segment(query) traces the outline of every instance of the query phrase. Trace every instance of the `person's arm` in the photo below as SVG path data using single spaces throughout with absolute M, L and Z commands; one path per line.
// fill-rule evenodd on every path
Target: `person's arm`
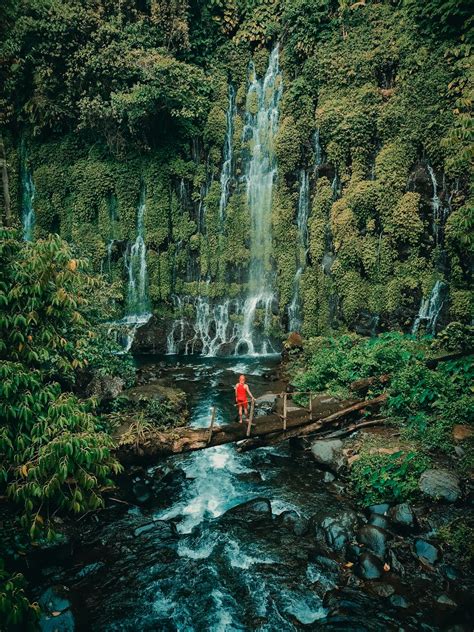
M 249 387 L 246 383 L 245 388 L 251 399 L 255 399 L 250 391 Z

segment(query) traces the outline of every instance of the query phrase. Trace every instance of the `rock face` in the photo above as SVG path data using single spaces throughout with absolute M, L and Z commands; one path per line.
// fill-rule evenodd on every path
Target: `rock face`
M 311 447 L 312 456 L 317 463 L 323 468 L 328 469 L 336 473 L 340 472 L 346 465 L 346 458 L 342 451 L 343 447 L 343 441 L 336 439 L 334 440 L 322 440 L 314 442 Z
M 279 515 L 278 519 L 286 528 L 297 536 L 301 536 L 307 533 L 309 524 L 307 519 L 299 515 L 296 511 L 292 510 L 288 510 Z
M 73 616 L 70 609 L 71 603 L 65 596 L 66 590 L 63 586 L 54 586 L 46 590 L 41 596 L 39 600 L 39 604 L 42 610 L 41 617 L 39 621 L 39 629 L 43 632 L 72 632 L 75 628 L 75 624 Z
M 419 488 L 425 495 L 435 499 L 441 499 L 450 502 L 455 502 L 461 497 L 460 482 L 458 476 L 452 471 L 444 469 L 431 469 L 424 471 L 419 480 Z
M 155 316 L 152 316 L 147 323 L 137 328 L 132 345 L 132 352 L 153 353 L 166 353 L 167 340 L 166 339 L 166 332 L 168 331 L 169 327 L 164 319 L 159 319 Z

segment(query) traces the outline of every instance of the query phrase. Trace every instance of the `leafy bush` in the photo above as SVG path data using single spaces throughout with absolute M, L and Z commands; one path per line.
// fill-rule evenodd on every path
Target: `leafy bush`
M 35 622 L 37 621 L 39 613 L 39 606 L 35 603 L 30 603 L 24 592 L 26 581 L 21 573 L 10 574 L 5 568 L 4 561 L 0 557 L 0 617 L 2 621 L 2 629 L 8 629 L 11 627 L 21 625 L 23 630 L 31 630 L 36 629 Z
M 95 340 L 91 318 L 97 317 L 101 301 L 92 294 L 97 280 L 86 273 L 86 263 L 73 258 L 71 248 L 57 236 L 31 243 L 19 242 L 11 231 L 2 230 L 0 237 L 0 334 L 0 491 L 22 506 L 24 512 L 20 520 L 34 539 L 45 530 L 49 538 L 54 536 L 49 524 L 50 511 L 61 509 L 77 513 L 102 506 L 101 492 L 111 484 L 110 475 L 119 471 L 121 466 L 111 455 L 112 439 L 99 430 L 97 419 L 91 414 L 91 403 L 79 401 L 75 396 L 62 390 L 74 383 L 77 371 L 87 367 L 91 356 L 91 341 Z
M 466 520 L 451 522 L 439 528 L 436 534 L 438 538 L 452 548 L 459 557 L 467 563 L 471 563 L 474 559 L 474 526 L 471 519 L 469 524 Z
M 415 496 L 418 491 L 418 481 L 421 473 L 429 467 L 429 460 L 416 452 L 399 451 L 392 454 L 383 454 L 373 453 L 369 450 L 361 454 L 359 459 L 353 465 L 351 471 L 351 479 L 354 491 L 365 505 L 370 505 L 378 502 L 403 501 Z
M 438 334 L 432 345 L 434 349 L 444 349 L 448 351 L 459 351 L 474 350 L 474 327 L 457 322 L 451 322 L 441 331 Z
M 347 387 L 352 381 L 362 378 L 395 372 L 415 358 L 421 357 L 422 353 L 419 343 L 409 336 L 404 336 L 398 333 L 389 333 L 370 339 L 354 336 L 342 336 L 338 338 L 319 339 L 311 345 L 307 365 L 303 372 L 295 376 L 293 383 L 298 390 L 325 391 L 336 394 L 344 393 Z

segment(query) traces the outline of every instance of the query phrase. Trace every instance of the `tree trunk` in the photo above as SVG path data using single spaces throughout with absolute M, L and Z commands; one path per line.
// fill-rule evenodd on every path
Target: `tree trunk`
M 10 196 L 8 175 L 6 155 L 3 137 L 0 132 L 0 167 L 2 175 L 2 183 L 4 202 L 4 214 L 3 221 L 6 226 L 11 226 L 12 221 L 11 214 Z

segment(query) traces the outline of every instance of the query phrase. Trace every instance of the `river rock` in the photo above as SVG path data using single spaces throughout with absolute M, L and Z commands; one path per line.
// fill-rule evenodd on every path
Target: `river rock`
M 453 581 L 458 580 L 461 576 L 461 572 L 455 567 L 449 564 L 443 564 L 439 566 L 439 570 L 446 579 Z
M 382 503 L 380 504 L 372 505 L 366 508 L 371 513 L 382 515 L 384 515 L 389 511 L 390 507 L 391 506 L 387 503 Z
M 67 589 L 62 586 L 55 586 L 47 589 L 40 597 L 38 601 L 41 608 L 42 612 L 39 622 L 39 627 L 42 632 L 72 632 L 75 628 L 74 618 L 70 610 L 71 603 L 67 597 Z
M 292 510 L 288 510 L 280 514 L 278 518 L 282 525 L 297 536 L 301 536 L 308 532 L 309 524 L 307 519 L 299 515 L 296 511 Z
M 251 522 L 263 520 L 267 520 L 272 517 L 272 513 L 271 504 L 269 500 L 265 498 L 258 498 L 243 503 L 229 509 L 225 514 L 226 517 L 230 516 L 239 520 Z
M 355 568 L 356 574 L 363 579 L 371 580 L 380 578 L 383 573 L 383 567 L 382 563 L 375 555 L 368 551 L 365 551 L 360 555 L 359 560 Z
M 450 608 L 455 608 L 457 607 L 457 603 L 452 600 L 448 595 L 444 594 L 441 594 L 436 600 L 436 602 L 442 606 Z
M 389 510 L 388 515 L 390 519 L 394 524 L 407 527 L 412 527 L 415 521 L 415 517 L 413 511 L 408 503 L 403 503 L 396 505 Z
M 319 440 L 314 442 L 311 447 L 312 455 L 314 459 L 322 468 L 326 468 L 336 473 L 340 472 L 345 466 L 347 462 L 342 450 L 343 448 L 343 442 L 337 438 L 333 440 Z
M 387 529 L 389 525 L 389 523 L 386 517 L 380 514 L 371 514 L 368 520 L 368 524 L 375 526 L 380 528 Z
M 419 488 L 425 495 L 435 499 L 441 499 L 450 502 L 456 502 L 459 498 L 461 494 L 459 477 L 452 471 L 445 469 L 430 469 L 423 472 L 419 480 Z
M 358 541 L 363 544 L 375 554 L 382 559 L 385 555 L 386 549 L 387 533 L 385 530 L 373 525 L 364 525 L 359 531 L 357 535 Z
M 395 593 L 395 588 L 391 584 L 384 582 L 374 582 L 371 586 L 371 590 L 376 594 L 382 597 L 389 597 Z
M 432 544 L 422 539 L 416 539 L 415 542 L 414 547 L 416 555 L 422 562 L 426 562 L 431 565 L 435 564 L 439 558 L 439 552 L 437 548 Z
M 326 543 L 335 551 L 342 551 L 352 537 L 353 532 L 358 523 L 358 518 L 356 513 L 350 510 L 347 510 L 333 517 L 329 516 L 324 519 L 321 524 L 321 528 L 324 534 Z
M 393 594 L 390 598 L 390 602 L 393 606 L 404 609 L 409 607 L 409 602 L 401 595 L 397 594 Z
M 145 524 L 138 527 L 133 530 L 133 534 L 135 537 L 139 537 L 147 533 L 153 532 L 153 536 L 163 540 L 173 538 L 177 532 L 174 523 L 159 520 L 155 520 Z

